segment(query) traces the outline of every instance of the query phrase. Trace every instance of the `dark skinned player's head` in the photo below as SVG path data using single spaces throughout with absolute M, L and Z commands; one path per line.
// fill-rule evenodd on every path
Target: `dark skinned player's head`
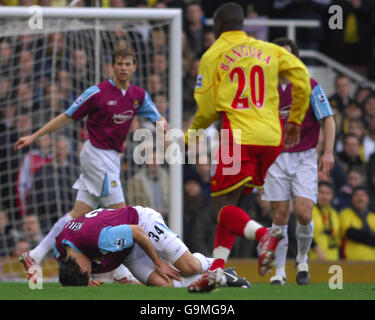
M 242 7 L 238 4 L 233 2 L 229 2 L 220 6 L 215 12 L 213 17 L 214 23 L 214 31 L 216 40 L 223 32 L 231 31 L 243 30 L 244 15 L 244 11 Z

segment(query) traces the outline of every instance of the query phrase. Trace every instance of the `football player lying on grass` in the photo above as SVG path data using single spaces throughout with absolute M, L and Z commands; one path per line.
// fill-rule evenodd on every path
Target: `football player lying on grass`
M 97 286 L 104 282 L 97 280 L 90 280 L 92 274 L 111 272 L 123 263 L 136 278 L 144 284 L 153 286 L 186 287 L 200 277 L 200 273 L 206 271 L 212 262 L 212 258 L 208 258 L 199 253 L 192 254 L 178 236 L 166 226 L 161 214 L 150 208 L 137 206 L 117 209 L 100 209 L 90 212 L 83 216 L 68 222 L 64 227 L 61 233 L 56 237 L 55 256 L 59 263 L 59 281 L 62 286 Z M 239 278 L 233 269 L 227 268 L 222 278 L 221 285 L 226 286 L 249 287 L 249 282 L 245 279 Z

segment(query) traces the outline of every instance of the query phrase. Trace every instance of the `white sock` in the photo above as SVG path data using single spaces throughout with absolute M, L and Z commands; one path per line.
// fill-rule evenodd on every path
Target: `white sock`
M 114 270 L 114 272 L 113 276 L 115 280 L 119 280 L 123 278 L 125 278 L 129 281 L 138 281 L 132 274 L 129 270 L 127 270 L 129 269 L 122 264 L 119 267 Z
M 180 281 L 176 280 L 173 280 L 173 286 L 176 288 L 182 288 L 187 287 L 191 284 L 197 280 L 203 275 L 200 274 L 196 274 L 198 275 L 195 275 L 187 277 L 181 277 L 181 279 Z M 221 277 L 220 286 L 225 286 L 226 284 L 226 279 L 224 273 Z
M 199 260 L 201 264 L 202 268 L 201 272 L 204 272 L 208 270 L 212 264 L 214 260 L 215 259 L 207 257 L 200 253 L 196 252 L 197 253 L 193 253 L 193 256 Z
M 313 221 L 311 221 L 311 223 L 307 225 L 304 225 L 300 224 L 297 220 L 296 231 L 297 247 L 298 251 L 296 259 L 297 263 L 305 263 L 307 262 L 308 254 L 312 241 L 313 237 Z
M 40 264 L 45 255 L 52 249 L 55 243 L 55 239 L 57 235 L 61 232 L 63 228 L 68 221 L 72 220 L 70 213 L 67 213 L 57 221 L 49 232 L 42 240 L 34 249 L 30 251 L 30 256 L 39 264 Z
M 244 235 L 247 239 L 252 240 L 256 239 L 255 238 L 256 231 L 260 228 L 264 227 L 258 223 L 254 220 L 250 220 L 246 225 L 244 229 Z
M 278 226 L 272 223 L 272 227 L 277 227 L 281 228 L 284 237 L 283 239 L 279 241 L 278 245 L 275 251 L 275 263 L 274 261 L 276 271 L 275 273 L 276 275 L 280 275 L 281 277 L 286 278 L 285 266 L 288 247 L 288 235 L 287 231 L 288 229 L 288 225 L 284 225 Z

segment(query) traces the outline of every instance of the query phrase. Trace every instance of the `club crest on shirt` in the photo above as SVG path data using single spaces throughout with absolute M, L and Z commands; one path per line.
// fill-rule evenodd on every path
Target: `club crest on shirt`
M 138 108 L 139 106 L 139 100 L 137 99 L 135 99 L 133 105 L 134 108 Z
M 112 181 L 111 184 L 112 187 L 116 187 L 117 186 L 117 182 L 116 181 Z
M 132 119 L 133 117 L 134 112 L 132 110 L 128 110 L 120 114 L 115 114 L 113 115 L 113 119 L 115 124 L 122 124 Z

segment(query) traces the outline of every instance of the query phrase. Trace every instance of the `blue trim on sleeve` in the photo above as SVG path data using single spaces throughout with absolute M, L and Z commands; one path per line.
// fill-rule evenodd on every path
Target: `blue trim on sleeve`
M 324 118 L 329 116 L 333 116 L 334 114 L 327 97 L 320 85 L 316 85 L 313 90 L 312 90 L 310 99 L 310 103 L 313 109 L 315 115 L 318 120 L 320 120 Z
M 103 183 L 102 191 L 101 196 L 108 196 L 109 194 L 109 185 L 108 176 L 106 172 L 105 177 Z
M 77 248 L 71 241 L 64 239 L 63 241 L 62 239 L 62 243 L 63 245 L 67 245 L 69 246 L 79 253 L 82 253 L 82 251 Z
M 129 225 L 119 225 L 113 227 L 109 226 L 102 229 L 100 233 L 98 241 L 98 245 L 99 249 L 106 251 L 112 252 L 121 251 L 125 249 L 125 248 L 129 248 L 133 246 L 133 240 L 132 231 Z
M 156 122 L 161 116 L 156 106 L 152 100 L 151 99 L 148 93 L 145 90 L 145 96 L 144 101 L 141 107 L 137 110 L 137 115 L 144 117 L 152 121 L 152 122 Z
M 109 78 L 109 82 L 115 87 L 116 87 L 116 85 L 112 77 L 110 80 Z
M 100 92 L 100 89 L 96 86 L 92 86 L 84 91 L 81 95 L 81 96 L 76 99 L 73 103 L 64 113 L 70 117 L 74 116 L 73 115 L 79 107 L 92 97 L 94 95 L 99 92 Z

